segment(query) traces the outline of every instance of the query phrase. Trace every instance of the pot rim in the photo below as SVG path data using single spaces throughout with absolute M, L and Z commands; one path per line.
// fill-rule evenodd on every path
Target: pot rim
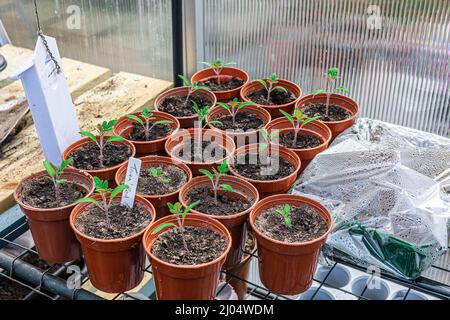
M 147 200 L 141 196 L 137 195 L 135 197 L 135 203 L 139 202 L 143 203 L 146 207 L 150 207 L 152 211 L 144 210 L 151 215 L 151 219 L 150 223 L 146 226 L 139 232 L 124 238 L 110 239 L 101 239 L 92 237 L 85 234 L 78 230 L 75 225 L 76 218 L 82 213 L 86 211 L 84 210 L 91 205 L 95 205 L 90 203 L 80 203 L 75 206 L 72 211 L 70 215 L 69 221 L 71 227 L 78 236 L 96 243 L 109 244 L 119 242 L 125 242 L 133 239 L 139 236 L 142 236 L 146 229 L 155 221 L 156 215 L 156 211 L 153 205 Z M 99 198 L 100 196 L 94 194 L 93 198 Z M 118 203 L 118 200 L 114 201 Z
M 244 94 L 245 90 L 252 85 L 260 86 L 262 90 L 264 87 L 256 80 L 250 81 L 243 86 L 241 92 L 241 97 L 244 101 L 248 101 L 252 102 L 257 106 L 264 108 L 271 109 L 275 109 L 284 108 L 294 104 L 296 105 L 302 97 L 302 90 L 300 86 L 295 83 L 285 79 L 279 79 L 278 82 L 283 87 L 283 83 L 297 88 L 300 92 L 296 99 L 290 102 L 284 104 L 274 105 L 264 105 L 258 104 L 255 102 L 247 98 L 247 94 Z M 263 78 L 263 80 L 267 80 L 267 78 Z
M 13 193 L 13 196 L 16 202 L 19 206 L 24 208 L 28 210 L 43 212 L 43 213 L 53 211 L 58 211 L 71 208 L 76 206 L 77 204 L 74 202 L 68 205 L 62 207 L 48 208 L 41 208 L 33 207 L 24 203 L 20 199 L 18 190 L 20 186 L 22 186 L 25 181 L 30 181 L 34 178 L 44 176 L 48 176 L 47 170 L 41 170 L 30 175 L 22 179 L 17 185 Z M 74 173 L 86 176 L 91 182 L 91 187 L 85 197 L 89 197 L 94 192 L 95 188 L 93 177 L 89 174 L 79 169 L 71 168 L 69 167 L 64 170 L 62 174 L 67 173 Z
M 142 162 L 142 164 L 147 163 L 152 163 L 162 161 L 166 161 L 165 165 L 166 164 L 175 166 L 181 169 L 186 173 L 187 179 L 186 183 L 176 190 L 170 193 L 166 194 L 153 195 L 149 195 L 138 193 L 135 194 L 145 198 L 156 199 L 163 197 L 168 197 L 176 194 L 180 192 L 184 185 L 185 185 L 191 181 L 193 177 L 192 172 L 188 166 L 182 162 L 177 160 L 170 157 L 167 157 L 155 155 L 149 155 L 139 158 Z M 121 170 L 125 170 L 126 175 L 126 169 L 128 165 L 128 160 L 127 163 L 123 164 L 117 171 L 115 175 L 115 180 L 116 184 L 120 185 L 119 177 Z M 170 164 L 166 163 L 170 161 Z
M 121 136 L 126 140 L 133 143 L 134 144 L 139 145 L 143 145 L 157 143 L 162 142 L 170 137 L 170 135 L 180 129 L 180 123 L 178 119 L 172 115 L 166 112 L 150 110 L 157 119 L 155 120 L 158 120 L 158 115 L 160 119 L 161 118 L 170 118 L 170 119 L 175 125 L 174 129 L 172 132 L 165 136 L 161 138 L 153 140 L 147 141 L 140 141 L 128 139 L 124 137 L 118 132 L 116 128 L 123 122 L 127 121 L 128 120 L 133 121 L 130 119 L 126 118 L 126 115 L 120 117 L 115 125 L 113 130 L 114 134 Z M 132 113 L 128 113 L 127 115 L 132 115 L 139 116 L 141 119 L 140 112 L 136 112 Z
M 342 124 L 347 122 L 352 121 L 358 116 L 360 112 L 360 108 L 357 102 L 354 100 L 344 95 L 333 93 L 332 93 L 330 97 L 336 97 L 340 99 L 349 100 L 349 103 L 354 104 L 356 107 L 357 111 L 355 112 L 344 106 L 339 106 L 352 114 L 352 116 L 346 119 L 337 121 L 324 121 L 319 119 L 318 121 L 319 121 L 326 124 Z M 318 94 L 311 94 L 304 96 L 298 101 L 296 103 L 295 107 L 297 108 L 301 107 L 301 100 L 305 99 L 314 99 L 317 97 L 326 97 L 326 93 L 322 93 Z
M 242 85 L 233 89 L 228 90 L 216 91 L 210 91 L 216 94 L 223 94 L 228 93 L 232 91 L 239 91 L 248 83 L 250 78 L 249 77 L 248 73 L 244 70 L 240 68 L 236 67 L 226 66 L 222 68 L 222 72 L 224 70 L 237 70 L 241 72 L 245 75 L 246 79 L 240 79 L 244 81 Z M 205 71 L 209 70 L 209 68 L 205 68 L 198 71 L 191 77 L 191 81 L 198 74 Z M 216 76 L 214 75 L 213 75 L 209 77 L 202 78 L 196 82 L 204 81 L 202 80 L 209 78 Z
M 319 149 L 324 148 L 322 147 L 328 144 L 327 138 L 326 140 L 321 134 L 320 134 L 312 130 L 303 128 L 298 131 L 300 132 L 308 132 L 313 134 L 314 135 L 319 137 L 322 143 L 319 145 L 315 147 L 311 148 L 294 148 L 285 146 L 280 144 L 281 143 L 276 143 L 277 145 L 285 147 L 291 150 L 298 151 L 315 151 Z M 286 128 L 282 128 L 284 129 L 278 129 L 280 133 L 288 131 L 294 131 L 294 129 Z
M 265 235 L 257 228 L 255 224 L 255 219 L 263 212 L 256 208 L 253 209 L 249 216 L 249 222 L 251 226 L 253 231 L 257 233 L 257 235 L 263 238 L 268 241 L 272 242 L 279 245 L 283 245 L 292 247 L 299 246 L 305 246 L 313 244 L 321 241 L 325 239 L 333 229 L 334 225 L 334 221 L 332 216 L 328 209 L 323 205 L 317 201 L 307 197 L 301 195 L 287 194 L 276 194 L 263 199 L 258 203 L 261 207 L 268 202 L 273 201 L 280 197 L 288 197 L 294 200 L 299 200 L 305 204 L 314 208 L 317 212 L 317 207 L 321 209 L 328 217 L 328 229 L 324 234 L 319 237 L 312 240 L 301 242 L 286 242 L 277 240 L 269 237 Z M 284 204 L 290 201 L 284 201 L 278 200 L 279 204 Z M 310 205 L 314 203 L 314 206 Z
M 196 214 L 205 215 L 214 218 L 225 220 L 231 220 L 247 214 L 256 206 L 259 201 L 259 193 L 257 189 L 249 182 L 239 177 L 234 176 L 230 175 L 225 175 L 226 179 L 237 181 L 243 184 L 250 189 L 252 189 L 256 196 L 251 203 L 251 206 L 245 210 L 231 215 L 215 215 L 204 213 L 200 211 L 195 210 L 195 208 L 191 209 L 192 212 Z M 179 196 L 179 201 L 185 208 L 187 203 L 182 195 L 183 193 L 187 193 L 187 189 L 190 188 L 191 190 L 195 187 L 200 186 L 204 184 L 210 183 L 209 177 L 204 176 L 197 176 L 192 179 L 183 186 L 180 191 Z M 244 196 L 246 196 L 239 192 L 234 192 Z
M 272 184 L 275 182 L 279 182 L 290 179 L 295 176 L 296 177 L 301 167 L 301 161 L 298 155 L 293 151 L 286 147 L 280 145 L 276 145 L 279 150 L 282 150 L 286 153 L 288 153 L 298 161 L 298 167 L 294 167 L 294 171 L 289 175 L 285 177 L 279 179 L 273 180 L 258 180 L 245 177 L 236 172 L 232 167 L 230 162 L 228 162 L 228 167 L 230 171 L 233 175 L 237 176 L 242 179 L 246 180 L 252 183 L 263 184 Z M 238 153 L 242 153 L 244 149 L 246 155 L 250 149 L 251 148 L 253 152 L 253 150 L 258 151 L 260 143 L 251 144 L 237 148 L 231 157 L 235 157 Z M 292 165 L 290 161 L 284 158 L 287 161 Z M 278 154 L 281 156 L 280 151 Z M 271 144 L 270 142 L 269 148 Z M 245 150 L 248 148 L 249 150 Z
M 89 138 L 84 138 L 74 142 L 70 146 L 65 149 L 62 155 L 62 159 L 65 160 L 69 157 L 71 153 L 85 145 L 91 143 L 95 143 Z M 76 168 L 71 165 L 68 166 L 68 168 L 84 171 L 92 175 L 95 175 L 99 173 L 103 173 L 109 171 L 116 170 L 125 163 L 127 163 L 128 159 L 114 166 L 109 167 L 101 169 L 92 169 L 92 170 Z M 127 145 L 131 150 L 131 155 L 128 157 L 134 157 L 136 153 L 136 149 L 134 145 L 129 141 L 124 139 L 123 141 L 116 141 L 112 143 L 114 143 Z

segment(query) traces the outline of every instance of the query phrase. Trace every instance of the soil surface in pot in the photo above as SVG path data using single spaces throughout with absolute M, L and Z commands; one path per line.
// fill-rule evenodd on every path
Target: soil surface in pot
M 243 131 L 256 130 L 263 127 L 265 122 L 256 115 L 250 112 L 241 111 L 236 114 L 235 118 L 235 122 L 233 125 L 232 116 L 228 115 L 223 115 L 214 120 L 222 121 L 222 124 L 215 124 L 214 127 L 224 131 L 229 129 Z
M 183 244 L 183 238 L 178 228 L 171 229 L 159 235 L 152 247 L 152 253 L 160 259 L 166 262 L 177 265 L 196 265 L 210 262 L 218 258 L 227 249 L 227 242 L 225 237 L 217 232 L 209 229 L 200 227 L 186 226 L 183 235 L 189 250 L 187 251 Z
M 40 259 L 38 255 L 30 253 L 28 253 L 20 260 L 24 260 L 23 261 L 33 265 L 40 269 L 45 271 L 48 270 L 47 272 L 49 273 L 56 272 L 58 268 L 58 266 L 56 265 L 52 265 L 41 259 Z M 36 248 L 33 249 L 36 250 Z
M 279 139 L 279 144 L 283 146 L 285 146 L 289 148 L 300 149 L 308 149 L 316 147 L 321 145 L 322 144 L 322 140 L 316 135 L 310 134 L 298 134 L 297 140 L 294 146 L 294 144 L 293 144 L 295 136 L 294 132 L 288 132 L 280 134 Z
M 234 159 L 233 168 L 238 174 L 246 178 L 263 181 L 276 180 L 281 179 L 288 176 L 294 172 L 295 170 L 294 166 L 283 158 L 276 155 L 272 157 L 278 157 L 278 165 L 276 165 L 277 161 L 275 158 L 271 167 L 270 162 L 267 157 L 258 157 L 257 162 L 254 164 L 256 155 L 252 154 L 252 158 L 248 153 L 245 155 L 245 163 L 241 163 L 244 159 L 244 157 L 238 156 L 240 157 Z
M 187 198 L 193 201 L 201 200 L 201 201 L 194 209 L 205 214 L 221 216 L 222 215 L 233 215 L 244 211 L 251 207 L 251 202 L 242 195 L 235 192 L 234 193 L 225 191 L 219 190 L 217 197 L 217 203 L 214 198 L 214 193 L 211 187 L 199 187 L 191 189 L 187 194 Z
M 90 205 L 85 212 L 81 213 L 76 219 L 75 224 L 76 228 L 82 233 L 88 236 L 99 239 L 116 239 L 128 237 L 140 232 L 151 222 L 151 214 L 137 203 L 132 209 L 121 205 L 120 202 L 113 202 L 108 212 L 109 216 L 110 224 L 109 226 L 106 215 L 104 211 L 94 205 Z
M 318 103 L 316 104 L 311 104 L 305 107 L 303 111 L 309 117 L 319 116 L 322 117 L 318 120 L 325 121 L 339 121 L 344 120 L 349 118 L 353 115 L 342 107 L 332 104 L 330 104 L 329 107 L 328 115 L 326 115 L 326 103 Z
M 131 148 L 124 144 L 115 144 L 109 143 L 104 146 L 103 152 L 104 158 L 103 163 L 103 167 L 100 166 L 99 155 L 100 150 L 98 146 L 94 143 L 89 143 L 73 151 L 73 152 L 68 156 L 74 158 L 72 166 L 79 169 L 86 170 L 94 170 L 107 168 L 115 166 L 128 160 L 132 153 Z
M 198 152 L 197 145 L 198 145 L 194 139 L 191 139 L 188 143 L 189 145 L 185 144 L 181 147 L 177 147 L 175 152 L 173 152 L 173 155 L 185 161 L 196 162 L 215 162 L 225 158 L 227 154 L 225 149 L 213 142 L 207 141 L 202 141 L 201 154 Z
M 137 141 L 151 141 L 163 138 L 169 135 L 174 131 L 172 127 L 168 124 L 158 124 L 153 127 L 149 132 L 148 140 L 146 137 L 144 128 L 141 124 L 134 123 L 133 128 L 127 138 L 128 140 Z M 151 128 L 152 123 L 150 123 Z
M 222 79 L 219 84 L 218 78 L 216 77 L 212 77 L 214 78 L 209 78 L 208 80 L 202 81 L 199 82 L 199 85 L 208 87 L 213 91 L 226 91 L 235 89 L 242 86 L 244 84 L 244 80 L 234 77 L 227 81 Z
M 137 191 L 139 194 L 146 195 L 164 195 L 172 193 L 180 189 L 187 181 L 187 176 L 185 172 L 180 168 L 174 165 L 161 165 L 153 167 L 158 170 L 162 170 L 161 176 L 155 177 L 150 173 L 149 168 L 141 169 L 138 182 Z
M 2 276 L 0 276 L 0 301 L 11 300 L 20 300 L 24 298 L 27 294 L 31 292 L 31 290 L 17 283 Z
M 283 210 L 284 205 L 277 205 L 263 212 L 256 218 L 255 223 L 256 227 L 265 235 L 273 239 L 280 241 L 292 243 L 295 242 L 304 242 L 316 239 L 325 234 L 328 229 L 327 223 L 322 216 L 311 207 L 307 205 L 295 206 L 291 206 L 291 215 L 292 227 L 287 227 L 281 214 L 277 213 L 277 210 Z
M 279 90 L 274 90 L 271 92 L 269 100 L 267 100 L 267 89 L 261 89 L 247 95 L 247 98 L 253 102 L 260 105 L 280 105 L 289 103 L 293 101 L 297 98 L 293 92 L 289 90 L 286 92 Z
M 60 208 L 72 204 L 77 200 L 85 197 L 88 193 L 86 189 L 79 185 L 69 181 L 59 186 L 60 192 L 59 198 L 56 198 L 56 196 L 53 182 L 50 177 L 45 176 L 36 179 L 25 181 L 23 184 L 22 190 L 19 196 L 20 200 L 25 204 L 31 207 L 44 209 L 49 208 Z
M 186 117 L 195 115 L 196 111 L 194 110 L 192 100 L 196 102 L 200 109 L 204 108 L 206 106 L 211 106 L 212 102 L 199 95 L 193 94 L 186 103 L 187 95 L 169 97 L 164 99 L 161 104 L 158 108 L 158 110 L 168 113 L 176 117 Z

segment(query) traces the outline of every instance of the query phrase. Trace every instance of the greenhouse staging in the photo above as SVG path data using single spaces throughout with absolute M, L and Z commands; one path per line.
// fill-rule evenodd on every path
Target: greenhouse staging
M 38 304 L 74 300 L 145 301 L 166 318 L 247 318 L 284 319 L 303 306 L 325 300 L 349 300 L 354 308 L 381 301 L 411 306 L 412 300 L 437 304 L 450 300 L 450 3 L 446 0 L 170 0 L 73 0 L 0 0 L 0 306 L 22 300 Z

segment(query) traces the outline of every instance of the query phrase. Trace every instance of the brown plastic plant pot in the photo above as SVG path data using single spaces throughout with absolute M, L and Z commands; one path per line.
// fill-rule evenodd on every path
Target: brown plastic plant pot
M 243 70 L 239 68 L 231 67 L 224 67 L 221 71 L 220 76 L 222 81 L 230 81 L 233 76 L 244 81 L 243 85 L 237 88 L 231 90 L 219 91 L 212 91 L 218 100 L 216 101 L 227 102 L 234 98 L 239 97 L 241 89 L 249 80 L 248 74 Z M 197 82 L 204 81 L 208 80 L 212 78 L 217 78 L 217 76 L 211 68 L 207 68 L 199 71 L 194 74 L 191 79 L 191 82 Z
M 81 244 L 82 250 L 86 263 L 90 280 L 95 288 L 108 293 L 117 293 L 127 291 L 137 286 L 142 280 L 144 276 L 145 260 L 145 253 L 142 244 L 142 237 L 146 228 L 142 229 L 140 232 L 126 238 L 112 239 L 108 240 L 93 238 L 82 233 L 75 227 L 76 218 L 94 204 L 88 203 L 79 203 L 73 210 L 70 216 L 70 226 L 74 231 L 78 240 Z M 149 201 L 139 196 L 135 196 L 135 203 L 140 205 L 148 211 L 152 218 L 150 224 L 155 221 L 155 209 Z M 94 195 L 93 198 L 99 201 L 100 195 Z M 120 201 L 120 195 L 112 201 L 114 201 L 115 202 Z
M 169 194 L 159 195 L 150 195 L 138 194 L 149 201 L 155 207 L 156 213 L 156 219 L 159 219 L 165 216 L 171 214 L 167 206 L 167 203 L 174 203 L 178 201 L 178 196 L 181 188 Z M 184 171 L 186 175 L 188 183 L 192 178 L 192 173 L 188 166 L 181 162 L 173 158 L 158 156 L 149 156 L 140 158 L 141 162 L 141 170 L 147 170 L 152 167 L 162 164 L 169 165 L 174 165 L 178 167 Z M 116 174 L 115 179 L 116 184 L 119 185 L 124 181 L 127 170 L 127 163 L 119 168 Z
M 220 178 L 220 183 L 224 183 L 229 185 L 233 188 L 235 192 L 227 194 L 229 198 L 247 199 L 247 200 L 251 201 L 251 206 L 246 210 L 242 212 L 230 215 L 223 215 L 219 216 L 215 215 L 211 215 L 195 210 L 195 208 L 191 209 L 191 212 L 208 216 L 217 220 L 225 226 L 231 234 L 232 240 L 232 245 L 223 268 L 227 270 L 239 264 L 242 258 L 243 252 L 243 243 L 247 232 L 246 223 L 249 213 L 259 200 L 259 194 L 257 189 L 250 183 L 240 178 L 227 175 Z M 184 207 L 188 206 L 190 202 L 187 196 L 190 191 L 196 188 L 203 187 L 211 187 L 211 182 L 207 176 L 200 176 L 194 178 L 181 189 L 179 195 L 179 200 Z M 224 191 L 218 191 L 222 193 Z
M 137 141 L 131 140 L 127 138 L 132 131 L 136 121 L 130 119 L 125 116 L 121 116 L 118 120 L 113 130 L 114 134 L 122 136 L 125 139 L 131 142 L 135 146 L 136 150 L 136 156 L 139 157 L 149 155 L 159 154 L 164 153 L 164 145 L 170 134 L 165 137 L 158 139 L 150 141 Z M 177 118 L 167 113 L 163 112 L 155 111 L 151 111 L 152 115 L 152 122 L 164 120 L 168 120 L 173 122 L 168 124 L 172 127 L 173 131 L 175 131 L 180 128 L 180 124 Z M 145 119 L 141 116 L 139 111 L 131 114 L 141 118 L 145 123 Z
M 342 132 L 351 127 L 355 122 L 360 110 L 359 106 L 357 102 L 343 95 L 337 94 L 331 94 L 329 102 L 342 108 L 346 110 L 353 115 L 349 118 L 344 120 L 338 121 L 321 121 L 329 127 L 332 133 L 332 141 Z M 327 99 L 327 95 L 324 93 L 313 95 L 315 94 L 308 95 L 303 97 L 297 102 L 296 107 L 302 108 L 311 104 L 322 103 L 326 103 Z
M 28 224 L 34 240 L 36 248 L 41 258 L 50 263 L 64 263 L 78 259 L 81 255 L 81 248 L 69 223 L 69 219 L 72 209 L 77 205 L 74 203 L 65 207 L 42 209 L 44 208 L 34 208 L 24 203 L 19 199 L 25 182 L 49 175 L 46 171 L 40 171 L 25 178 L 18 184 L 14 192 L 14 196 L 15 200 L 19 205 L 23 213 L 26 215 Z M 75 183 L 82 187 L 86 192 L 86 197 L 90 196 L 94 190 L 94 185 L 93 178 L 88 174 L 82 171 L 68 168 L 60 175 L 61 179 L 65 179 L 70 182 Z
M 284 195 L 273 195 L 259 202 L 252 211 L 249 218 L 251 227 L 254 235 L 257 241 L 258 253 L 259 271 L 261 280 L 265 287 L 276 293 L 286 295 L 295 295 L 305 291 L 311 286 L 318 261 L 321 248 L 332 229 L 333 221 L 331 214 L 324 206 L 317 202 L 304 196 L 282 194 Z M 263 234 L 255 225 L 256 218 L 264 211 L 275 206 L 286 204 L 300 206 L 305 204 L 315 209 L 325 220 L 328 226 L 327 232 L 319 238 L 305 242 L 291 243 L 279 241 L 270 238 Z
M 248 181 L 256 187 L 259 193 L 261 199 L 262 199 L 271 195 L 286 193 L 295 181 L 301 166 L 301 161 L 297 154 L 285 147 L 277 145 L 270 144 L 267 150 L 271 149 L 274 153 L 278 149 L 278 154 L 285 160 L 289 162 L 294 167 L 294 171 L 289 175 L 277 180 L 259 180 L 247 178 L 239 174 L 234 170 L 232 162 L 234 161 L 237 156 L 242 156 L 248 153 L 258 155 L 260 144 L 252 144 L 236 149 L 228 164 L 231 173 L 236 176 Z
M 103 180 L 107 180 L 110 187 L 115 186 L 115 174 L 122 164 L 128 162 L 126 161 L 118 164 L 114 166 L 102 169 L 90 170 L 78 169 L 85 172 L 92 176 L 96 176 Z M 77 149 L 94 142 L 88 138 L 83 139 L 79 140 L 72 144 L 63 152 L 62 156 L 63 160 L 65 160 L 70 157 L 71 153 Z M 132 143 L 126 140 L 125 140 L 119 142 L 115 141 L 110 143 L 117 144 L 125 144 L 131 149 L 131 153 L 130 157 L 134 157 L 136 153 L 136 149 Z M 77 169 L 72 166 L 69 165 L 70 168 Z
M 212 170 L 212 168 L 217 168 L 223 161 L 225 159 L 232 155 L 236 148 L 233 139 L 222 132 L 209 129 L 203 129 L 199 131 L 198 129 L 189 128 L 189 129 L 180 130 L 170 136 L 166 142 L 165 147 L 166 153 L 171 157 L 186 164 L 191 169 L 193 176 L 202 175 L 199 171 L 201 169 Z M 213 162 L 194 162 L 181 159 L 175 155 L 183 148 L 183 144 L 192 140 L 197 139 L 199 133 L 204 141 L 209 141 L 217 143 L 222 148 L 225 150 L 226 155 L 225 157 Z
M 155 101 L 154 107 L 156 111 L 164 112 L 160 108 L 163 101 L 168 98 L 176 96 L 187 96 L 189 89 L 188 87 L 176 87 L 178 88 L 173 88 L 166 91 L 159 95 Z M 197 114 L 192 114 L 194 115 L 183 117 L 176 117 L 180 124 L 180 128 L 190 128 L 194 127 L 195 122 L 199 119 Z M 211 91 L 200 89 L 192 93 L 191 96 L 201 96 L 205 99 L 209 101 L 211 107 L 215 105 L 217 101 L 215 95 Z
M 222 107 L 217 105 L 210 109 L 206 118 L 206 121 L 211 129 L 225 133 L 232 138 L 233 138 L 237 146 L 243 146 L 247 144 L 256 143 L 258 136 L 258 130 L 245 131 L 241 131 L 223 130 L 219 129 L 213 125 L 209 124 L 212 121 L 218 120 L 220 117 L 224 116 L 229 115 L 228 111 Z M 254 114 L 263 121 L 265 127 L 271 120 L 271 114 L 264 109 L 257 106 L 251 105 L 244 108 L 239 112 L 246 112 Z
M 276 85 L 284 87 L 286 89 L 291 91 L 297 98 L 293 101 L 289 103 L 278 105 L 268 105 L 254 104 L 257 106 L 263 108 L 268 111 L 273 119 L 284 115 L 279 111 L 282 110 L 291 114 L 294 108 L 294 107 L 299 100 L 301 96 L 302 92 L 301 88 L 296 84 L 290 81 L 280 79 Z M 264 88 L 258 81 L 251 81 L 244 85 L 241 91 L 241 99 L 244 101 L 251 101 L 247 96 L 253 93 Z
M 159 235 L 167 231 L 167 229 L 161 230 L 153 235 L 152 233 L 155 228 L 164 223 L 172 223 L 177 224 L 176 219 L 173 215 L 165 217 L 150 225 L 145 232 L 143 238 L 144 248 L 151 262 L 157 296 L 158 300 L 211 300 L 215 298 L 218 283 L 222 266 L 231 247 L 231 236 L 226 227 L 216 220 L 207 216 L 191 213 L 185 219 L 184 225 L 207 228 L 223 235 L 227 241 L 227 249 L 216 259 L 207 263 L 196 265 L 174 265 L 159 259 L 152 252 L 152 247 Z
M 323 123 L 318 121 L 314 121 L 307 124 L 303 126 L 302 131 L 319 136 L 322 141 L 322 144 L 316 147 L 307 149 L 289 148 L 291 150 L 295 152 L 299 157 L 301 159 L 302 165 L 299 173 L 303 172 L 303 171 L 315 156 L 319 153 L 327 149 L 332 137 L 332 133 L 328 126 Z M 293 131 L 292 126 L 288 119 L 283 117 L 273 120 L 264 127 L 269 132 L 276 130 L 280 130 L 280 134 L 286 131 Z

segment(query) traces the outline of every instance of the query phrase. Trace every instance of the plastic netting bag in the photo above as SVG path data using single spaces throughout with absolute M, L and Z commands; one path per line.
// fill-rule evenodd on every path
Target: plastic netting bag
M 437 259 L 448 248 L 448 230 L 447 223 L 450 213 L 450 202 L 446 202 L 444 186 L 438 180 L 450 167 L 450 140 L 439 136 L 370 119 L 360 118 L 354 126 L 339 136 L 327 150 L 316 157 L 298 179 L 291 192 L 295 194 L 303 194 L 317 199 L 329 208 L 335 218 L 335 226 L 327 241 L 324 251 L 326 256 L 337 256 L 342 259 L 364 266 L 375 266 L 404 278 L 411 279 L 416 278 Z

